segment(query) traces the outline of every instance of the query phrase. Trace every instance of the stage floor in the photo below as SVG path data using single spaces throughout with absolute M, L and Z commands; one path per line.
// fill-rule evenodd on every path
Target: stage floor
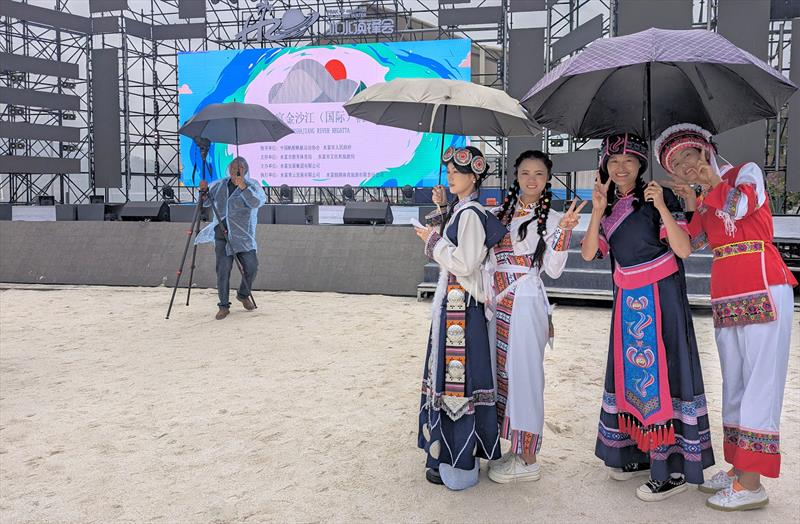
M 640 502 L 634 495 L 638 481 L 612 482 L 593 453 L 606 357 L 609 309 L 561 307 L 555 308 L 556 349 L 546 351 L 546 424 L 540 460 L 544 476 L 536 483 L 497 485 L 482 472 L 479 486 L 459 494 L 424 481 L 424 453 L 415 447 L 420 384 L 429 325 L 429 303 L 418 303 L 414 298 L 291 292 L 256 294 L 260 308 L 252 314 L 236 308 L 225 321 L 214 321 L 216 297 L 212 290 L 196 290 L 190 307 L 178 306 L 169 322 L 163 319 L 170 293 L 166 288 L 32 287 L 0 290 L 0 517 L 1 522 L 309 522 L 313 521 L 444 522 L 643 522 L 792 522 L 800 512 L 796 490 L 800 477 L 800 330 L 795 329 L 782 423 L 783 478 L 764 480 L 772 502 L 766 509 L 744 514 L 722 514 L 704 507 L 705 496 L 694 489 L 658 504 Z M 717 460 L 722 460 L 720 408 L 721 380 L 710 316 L 695 315 Z

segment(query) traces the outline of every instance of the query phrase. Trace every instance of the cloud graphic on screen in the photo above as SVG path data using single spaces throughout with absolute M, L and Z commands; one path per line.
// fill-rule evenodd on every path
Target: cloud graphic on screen
M 192 90 L 191 89 L 188 84 L 185 83 L 179 87 L 178 92 L 180 94 L 193 94 Z
M 347 102 L 359 88 L 359 83 L 349 79 L 335 80 L 324 66 L 315 60 L 303 59 L 294 65 L 282 83 L 275 84 L 270 90 L 268 98 L 270 104 L 297 103 Z

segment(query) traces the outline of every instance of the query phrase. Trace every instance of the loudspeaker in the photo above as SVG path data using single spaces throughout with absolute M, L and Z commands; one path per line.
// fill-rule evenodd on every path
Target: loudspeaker
M 390 205 L 385 202 L 348 202 L 345 207 L 343 219 L 344 224 L 391 224 L 393 221 L 393 216 Z
M 8 221 L 12 220 L 13 213 L 12 208 L 12 204 L 8 203 L 2 203 L 0 206 L 0 220 Z
M 315 225 L 319 223 L 319 210 L 317 205 L 302 205 L 284 204 L 274 206 L 274 216 L 275 224 L 311 225 Z
M 37 205 L 42 206 L 51 206 L 55 205 L 55 197 L 51 195 L 37 195 Z
M 196 203 L 190 204 L 169 204 L 169 220 L 172 222 L 191 223 L 194 216 L 194 212 L 196 207 Z M 205 207 L 201 209 L 201 222 L 206 222 L 210 221 L 211 213 L 211 207 Z
M 91 195 L 90 194 L 89 199 L 90 204 L 101 204 L 105 202 L 105 199 L 103 195 Z
M 93 203 L 91 204 L 80 204 L 76 205 L 77 219 L 79 221 L 105 221 L 105 205 L 102 203 L 97 204 Z
M 275 224 L 275 206 L 269 205 L 263 205 L 258 209 L 257 220 L 257 224 Z
M 56 221 L 75 221 L 77 218 L 77 212 L 76 205 L 72 204 L 65 204 L 61 205 L 55 205 L 56 213 Z
M 122 208 L 119 215 L 120 219 L 124 221 L 170 221 L 170 213 L 168 203 L 163 202 L 128 202 Z

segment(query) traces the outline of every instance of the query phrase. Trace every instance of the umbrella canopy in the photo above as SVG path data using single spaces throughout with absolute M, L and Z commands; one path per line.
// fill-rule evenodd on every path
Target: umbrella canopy
M 503 91 L 465 81 L 440 79 L 418 79 L 402 78 L 370 86 L 355 96 L 343 106 L 350 116 L 387 126 L 421 132 L 437 132 L 449 134 L 483 136 L 529 136 L 540 133 L 539 127 L 529 119 L 526 113 L 516 100 Z
M 672 125 L 683 122 L 694 123 L 715 134 L 774 115 L 798 88 L 772 67 L 715 33 L 703 30 L 675 30 L 649 29 L 632 35 L 596 40 L 580 53 L 556 67 L 541 79 L 522 100 L 522 104 L 541 126 L 582 138 L 597 138 L 620 132 L 632 132 L 647 138 L 653 138 Z
M 179 133 L 194 139 L 203 138 L 212 142 L 237 145 L 264 142 L 276 142 L 294 131 L 267 109 L 257 104 L 248 104 L 235 102 L 223 103 L 210 104 L 196 114 L 179 129 Z

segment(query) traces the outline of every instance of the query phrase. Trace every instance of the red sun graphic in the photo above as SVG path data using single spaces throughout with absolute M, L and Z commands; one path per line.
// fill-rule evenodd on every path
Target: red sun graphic
M 334 80 L 341 80 L 347 78 L 347 72 L 345 67 L 343 63 L 338 60 L 334 59 L 329 61 L 324 65 L 326 69 Z

